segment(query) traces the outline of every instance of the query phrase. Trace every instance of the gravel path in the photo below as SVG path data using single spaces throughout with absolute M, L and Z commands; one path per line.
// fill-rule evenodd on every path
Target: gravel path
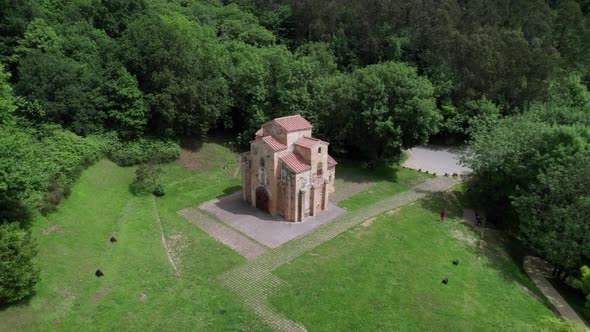
M 424 146 L 420 146 L 407 150 L 408 158 L 403 164 L 403 166 L 414 169 L 419 169 L 440 175 L 457 173 L 458 174 L 463 174 L 470 173 L 472 169 L 460 164 L 458 158 L 465 153 L 467 147 L 450 147 L 434 145 L 426 145 Z
M 292 321 L 274 310 L 270 304 L 269 297 L 276 292 L 285 282 L 271 273 L 272 271 L 333 238 L 373 216 L 402 206 L 437 192 L 446 190 L 459 182 L 449 177 L 438 177 L 427 181 L 415 187 L 411 190 L 381 201 L 344 215 L 333 222 L 325 225 L 306 236 L 290 242 L 273 250 L 267 252 L 249 261 L 245 264 L 225 273 L 220 276 L 222 283 L 237 294 L 244 303 L 249 307 L 268 325 L 278 331 L 307 331 L 303 325 Z
M 551 267 L 547 262 L 537 257 L 527 256 L 524 260 L 524 268 L 527 274 L 562 317 L 567 318 L 565 319 L 576 321 L 586 328 L 588 328 L 585 322 L 549 282 L 546 277 L 550 273 Z

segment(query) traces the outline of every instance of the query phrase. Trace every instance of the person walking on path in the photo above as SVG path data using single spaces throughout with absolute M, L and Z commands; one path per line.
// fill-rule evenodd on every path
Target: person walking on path
M 445 210 L 442 210 L 440 214 L 441 222 L 444 222 L 445 220 L 446 214 Z

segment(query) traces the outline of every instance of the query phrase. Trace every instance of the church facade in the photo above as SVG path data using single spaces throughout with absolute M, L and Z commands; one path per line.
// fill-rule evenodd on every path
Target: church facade
M 328 208 L 330 194 L 334 192 L 334 182 L 336 161 L 328 153 L 328 143 L 312 137 L 312 125 L 300 115 L 295 115 L 275 119 L 267 122 L 256 132 L 255 139 L 250 142 L 250 151 L 241 154 L 241 160 L 243 199 L 254 207 L 264 210 L 274 216 L 279 215 L 289 221 L 303 221 L 305 217 L 315 215 L 319 212 Z

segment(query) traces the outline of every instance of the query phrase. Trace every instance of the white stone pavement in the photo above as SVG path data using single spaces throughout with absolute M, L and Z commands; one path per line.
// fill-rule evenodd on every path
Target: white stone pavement
M 460 164 L 459 159 L 466 151 L 467 147 L 452 147 L 433 145 L 424 145 L 415 147 L 406 151 L 408 158 L 402 165 L 406 167 L 418 170 L 418 169 L 439 175 L 443 175 L 446 173 L 453 174 L 451 173 L 463 174 L 470 173 L 471 169 L 464 165 Z

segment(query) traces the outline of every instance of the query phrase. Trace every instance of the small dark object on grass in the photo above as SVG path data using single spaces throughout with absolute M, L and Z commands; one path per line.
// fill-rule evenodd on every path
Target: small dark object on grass
M 228 311 L 225 309 L 220 309 L 219 312 L 222 316 L 224 314 Z
M 101 277 L 105 275 L 104 274 L 99 268 L 95 273 L 96 278 L 97 277 Z
M 447 283 L 448 285 L 448 277 L 444 277 L 446 278 L 442 279 L 442 283 L 446 285 Z
M 458 265 L 459 264 L 459 260 L 455 259 L 454 261 L 453 259 L 453 265 Z
M 445 176 L 448 176 L 450 174 L 446 173 L 445 172 Z
M 420 172 L 423 170 L 419 169 L 417 170 Z
M 117 239 L 113 236 L 111 236 L 109 240 L 111 243 L 117 242 Z
M 226 170 L 228 169 L 228 166 L 224 166 L 223 169 Z
M 454 174 L 451 176 L 455 177 L 459 175 L 457 173 L 452 173 Z

